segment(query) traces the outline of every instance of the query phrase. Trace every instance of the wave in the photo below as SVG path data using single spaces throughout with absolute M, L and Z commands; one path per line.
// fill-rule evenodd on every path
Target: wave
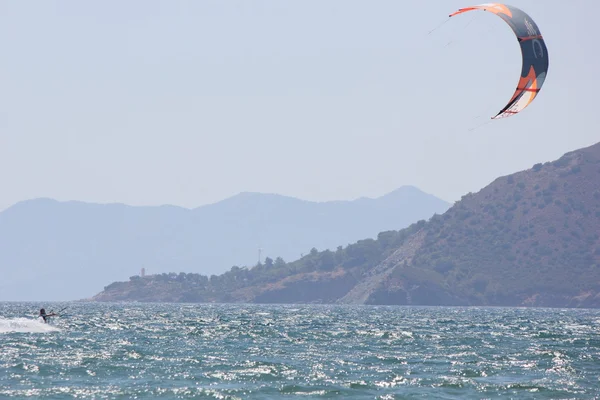
M 41 320 L 25 318 L 9 318 L 11 319 L 0 318 L 0 334 L 5 333 L 17 332 L 22 333 L 35 333 L 56 332 L 61 330 L 54 326 L 41 322 Z

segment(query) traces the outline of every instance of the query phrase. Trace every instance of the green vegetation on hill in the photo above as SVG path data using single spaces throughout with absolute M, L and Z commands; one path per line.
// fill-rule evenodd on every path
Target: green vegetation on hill
M 412 225 L 408 229 L 380 233 L 377 240 L 363 240 L 336 251 L 319 252 L 315 249 L 297 261 L 287 263 L 280 259 L 266 259 L 264 263 L 249 269 L 234 267 L 227 273 L 209 278 L 196 275 L 153 276 L 110 285 L 95 298 L 101 300 L 296 302 L 332 302 L 390 304 L 441 304 L 568 306 L 600 307 L 600 158 L 600 143 L 587 148 L 568 153 L 555 162 L 534 165 L 531 169 L 497 179 L 478 193 L 466 195 L 445 213 Z
M 280 256 L 274 260 L 266 256 L 264 262 L 250 268 L 235 266 L 223 274 L 207 276 L 194 273 L 166 273 L 142 277 L 133 275 L 128 282 L 115 282 L 105 287 L 103 292 L 96 296 L 97 300 L 177 301 L 186 302 L 207 302 L 238 301 L 244 299 L 244 289 L 253 288 L 264 288 L 292 276 L 303 276 L 313 273 L 325 273 L 340 270 L 350 274 L 356 282 L 374 265 L 379 263 L 412 234 L 424 226 L 425 221 L 420 221 L 401 231 L 389 231 L 380 233 L 376 240 L 372 239 L 361 240 L 345 247 L 339 246 L 335 252 L 328 250 L 320 252 L 314 248 L 306 255 L 295 261 L 286 263 Z
M 600 290 L 600 178 L 600 144 L 589 148 L 567 154 L 555 162 L 536 165 L 530 170 L 500 178 L 476 194 L 467 194 L 442 216 L 436 216 L 427 223 L 425 241 L 413 259 L 412 266 L 436 272 L 445 286 L 471 304 L 512 305 L 516 304 L 569 305 L 573 298 L 582 296 L 593 304 L 600 304 L 594 297 Z

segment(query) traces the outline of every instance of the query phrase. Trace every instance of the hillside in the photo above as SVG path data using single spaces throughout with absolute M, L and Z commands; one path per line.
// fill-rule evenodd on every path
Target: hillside
M 544 306 L 600 306 L 600 143 L 587 148 L 568 153 L 556 161 L 535 165 L 532 169 L 500 178 L 476 194 L 468 194 L 443 215 L 434 217 L 424 226 L 422 243 L 406 264 L 386 269 L 387 278 L 365 290 L 354 290 L 341 299 L 342 302 L 406 303 L 408 289 L 412 289 L 408 300 L 422 304 L 438 303 L 440 298 L 451 304 L 527 305 Z
M 445 213 L 414 224 L 405 230 L 381 232 L 376 240 L 363 240 L 334 252 L 313 252 L 294 262 L 258 266 L 252 269 L 233 269 L 227 273 L 210 279 L 193 275 L 167 275 L 114 283 L 96 296 L 94 300 L 191 301 L 309 302 L 372 304 L 549 306 L 564 307 L 600 307 L 600 144 L 568 153 L 558 160 L 536 165 L 530 169 L 497 179 L 477 193 L 466 195 Z
M 321 250 L 334 249 L 365 237 L 374 237 L 382 230 L 402 228 L 417 220 L 447 210 L 450 204 L 408 185 L 376 199 L 363 198 L 352 201 L 311 202 L 274 194 L 242 193 L 214 204 L 192 209 L 171 206 L 151 207 L 134 207 L 121 204 L 94 204 L 79 202 L 60 202 L 49 199 L 37 199 L 18 203 L 0 214 L 0 272 L 4 277 L 0 285 L 0 301 L 29 300 L 70 300 L 84 298 L 100 291 L 107 282 L 127 279 L 144 267 L 148 273 L 159 273 L 177 270 L 209 275 L 223 273 L 233 266 L 254 265 L 258 257 L 258 249 L 262 247 L 262 259 L 269 255 L 295 259 L 315 246 Z

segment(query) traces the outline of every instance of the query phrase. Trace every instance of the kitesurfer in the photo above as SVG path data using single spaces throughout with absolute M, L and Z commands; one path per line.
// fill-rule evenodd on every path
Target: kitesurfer
M 43 318 L 44 322 L 47 323 L 48 321 L 47 319 L 52 316 L 55 316 L 59 314 L 53 313 L 51 310 L 50 314 L 46 314 L 46 312 L 44 308 L 42 308 L 41 307 L 39 316 Z

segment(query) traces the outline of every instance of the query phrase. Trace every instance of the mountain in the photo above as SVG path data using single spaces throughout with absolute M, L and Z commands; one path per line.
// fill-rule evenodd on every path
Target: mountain
M 271 265 L 259 265 L 249 270 L 232 268 L 229 272 L 209 279 L 195 274 L 161 275 L 142 278 L 136 277 L 127 282 L 114 282 L 93 298 L 98 301 L 117 300 L 162 301 L 216 301 L 241 302 L 386 304 L 522 306 L 559 307 L 600 307 L 600 143 L 568 153 L 556 161 L 537 164 L 530 169 L 499 178 L 478 192 L 467 194 L 442 215 L 435 215 L 427 221 L 421 220 L 402 230 L 380 232 L 376 239 L 365 239 L 335 251 L 314 251 L 291 263 L 276 262 Z
M 468 304 L 506 306 L 600 307 L 600 144 L 568 153 L 556 161 L 536 165 L 530 170 L 499 178 L 476 194 L 468 194 L 441 216 L 434 216 L 412 240 L 416 242 L 414 252 L 400 248 L 392 257 L 392 262 L 365 281 L 369 284 L 354 288 L 339 301 L 354 303 L 403 304 L 409 301 L 421 304 Z
M 417 220 L 445 211 L 451 205 L 410 185 L 376 199 L 363 198 L 352 201 L 310 202 L 274 194 L 243 193 L 216 203 L 192 209 L 171 206 L 149 207 L 134 207 L 121 204 L 93 204 L 73 201 L 61 202 L 50 199 L 38 199 L 21 202 L 0 213 L 0 271 L 4 278 L 0 282 L 0 300 L 68 300 L 84 298 L 100 291 L 106 282 L 126 279 L 140 272 L 143 266 L 149 274 L 170 271 L 196 272 L 209 275 L 222 273 L 234 265 L 255 265 L 258 258 L 258 249 L 262 247 L 262 259 L 266 256 L 295 259 L 315 246 L 321 249 L 335 248 L 365 237 L 375 237 L 380 230 L 402 228 Z

